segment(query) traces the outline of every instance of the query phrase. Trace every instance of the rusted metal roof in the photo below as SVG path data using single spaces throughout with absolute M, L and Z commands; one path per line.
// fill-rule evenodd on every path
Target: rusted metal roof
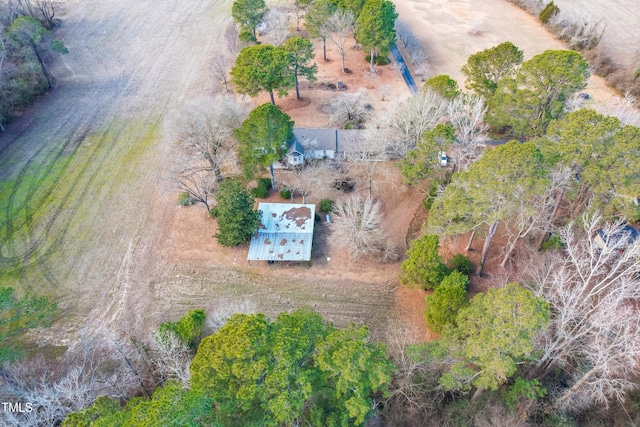
M 311 259 L 311 251 L 315 214 L 315 204 L 307 204 L 265 203 L 259 203 L 258 209 L 262 211 L 262 217 L 259 228 L 252 238 L 247 259 L 252 260 L 281 261 L 307 261 Z

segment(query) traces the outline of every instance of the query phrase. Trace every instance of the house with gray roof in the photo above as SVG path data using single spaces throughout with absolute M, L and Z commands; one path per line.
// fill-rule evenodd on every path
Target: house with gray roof
M 288 164 L 294 166 L 302 164 L 305 159 L 334 159 L 343 158 L 351 152 L 357 152 L 357 143 L 358 139 L 362 134 L 362 130 L 347 130 L 331 128 L 305 128 L 299 127 L 293 129 L 294 138 L 290 141 L 286 155 L 286 160 Z

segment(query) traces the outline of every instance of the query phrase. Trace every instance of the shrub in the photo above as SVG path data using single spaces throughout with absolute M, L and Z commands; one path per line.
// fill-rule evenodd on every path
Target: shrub
M 469 281 L 465 275 L 459 272 L 454 271 L 443 279 L 441 283 L 436 287 L 434 293 L 426 297 L 427 308 L 424 313 L 427 324 L 434 332 L 441 333 L 446 325 L 452 324 L 455 320 L 458 310 L 468 304 L 466 292 Z
M 558 235 L 552 234 L 548 239 L 544 241 L 541 247 L 541 250 L 544 251 L 552 249 L 561 250 L 564 246 L 562 240 Z
M 264 187 L 260 186 L 257 187 L 250 190 L 250 194 L 255 198 L 266 198 L 268 195 L 268 189 Z
M 183 192 L 178 195 L 178 202 L 180 206 L 189 206 L 193 204 L 193 202 L 192 198 L 190 194 L 186 192 Z
M 284 199 L 291 199 L 292 195 L 292 191 L 291 190 L 287 188 L 283 188 L 280 192 L 280 196 Z
M 387 55 L 381 55 L 383 54 L 374 57 L 374 64 L 380 66 L 387 65 L 391 62 Z M 371 55 L 367 55 L 365 58 L 367 63 L 370 63 L 371 59 Z
M 209 215 L 212 218 L 217 218 L 219 214 L 219 211 L 217 206 L 214 206 L 210 208 Z
M 260 178 L 258 181 L 258 186 L 250 190 L 251 195 L 256 198 L 266 198 L 268 195 L 269 187 L 271 186 L 271 182 L 270 178 Z
M 461 254 L 456 254 L 449 262 L 449 269 L 457 271 L 465 275 L 469 275 L 473 273 L 474 268 L 470 258 Z
M 555 5 L 553 1 L 552 1 L 546 5 L 544 9 L 540 12 L 539 17 L 540 21 L 544 24 L 547 24 L 552 17 L 556 15 L 559 11 L 559 8 Z
M 319 203 L 319 211 L 322 212 L 327 213 L 331 213 L 333 210 L 333 200 L 324 198 L 326 199 L 321 199 Z
M 167 322 L 160 325 L 158 329 L 161 335 L 169 333 L 173 333 L 180 337 L 183 343 L 195 349 L 201 337 L 204 328 L 205 316 L 204 310 L 200 309 L 193 310 L 176 322 Z
M 413 241 L 410 248 L 407 252 L 407 259 L 403 262 L 401 267 L 402 271 L 401 282 L 406 285 L 417 285 L 423 289 L 432 289 L 439 285 L 443 278 L 448 274 L 447 267 L 443 264 L 441 256 L 438 253 L 439 243 L 439 239 L 437 235 L 424 235 L 418 239 Z
M 245 186 L 241 182 L 234 180 L 225 180 L 220 183 L 217 190 L 216 197 L 218 203 L 216 207 L 217 211 L 218 232 L 215 236 L 220 244 L 224 246 L 235 246 L 246 241 L 250 240 L 252 235 L 258 229 L 262 213 L 259 211 L 253 211 L 254 199 L 246 190 Z

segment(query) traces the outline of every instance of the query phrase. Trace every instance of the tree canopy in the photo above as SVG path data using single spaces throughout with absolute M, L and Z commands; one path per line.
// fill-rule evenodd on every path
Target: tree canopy
M 307 13 L 305 19 L 306 23 L 306 27 L 311 37 L 323 39 L 323 59 L 327 62 L 326 49 L 326 39 L 330 30 L 326 24 L 330 16 L 336 11 L 337 7 L 332 0 L 315 0 L 312 4 Z
M 355 39 L 371 52 L 371 61 L 370 66 L 373 70 L 374 56 L 377 49 L 379 53 L 387 53 L 391 45 L 396 42 L 395 21 L 398 16 L 395 10 L 394 4 L 388 0 L 367 0 L 362 9 L 356 22 Z
M 407 153 L 406 158 L 401 160 L 399 164 L 405 183 L 410 184 L 414 184 L 419 181 L 426 178 L 432 177 L 434 169 L 441 168 L 439 161 L 439 152 L 445 149 L 451 144 L 455 142 L 455 131 L 451 126 L 439 124 L 433 129 L 425 132 L 422 140 L 417 144 L 415 148 Z
M 604 116 L 590 109 L 582 109 L 571 113 L 550 124 L 545 137 L 536 141 L 550 163 L 559 163 L 570 168 L 577 181 L 576 185 L 575 212 L 579 211 L 591 199 L 593 207 L 601 209 L 609 215 L 614 213 L 613 209 L 618 208 L 618 214 L 625 213 L 624 204 L 631 205 L 630 196 L 636 195 L 638 191 L 637 183 L 640 182 L 640 128 L 622 124 L 617 118 Z M 629 220 L 634 220 L 634 214 L 627 214 Z
M 589 76 L 588 64 L 580 54 L 573 51 L 556 50 L 545 52 L 524 63 L 514 78 L 504 78 L 499 81 L 497 89 L 494 95 L 489 101 L 489 109 L 486 120 L 495 129 L 502 129 L 512 135 L 528 138 L 543 135 L 550 121 L 559 117 L 563 110 L 564 101 L 572 94 L 585 87 Z
M 425 89 L 429 88 L 444 98 L 450 100 L 454 98 L 459 95 L 459 91 L 458 86 L 456 81 L 452 79 L 449 75 L 438 75 L 427 80 L 424 84 L 423 88 Z
M 444 264 L 442 258 L 438 253 L 439 243 L 439 239 L 437 235 L 424 235 L 418 239 L 412 241 L 411 246 L 407 252 L 407 259 L 401 264 L 402 271 L 401 282 L 406 285 L 416 285 L 424 289 L 436 288 L 447 274 L 447 268 Z
M 442 280 L 440 284 L 436 287 L 433 293 L 425 298 L 427 306 L 424 314 L 427 326 L 437 333 L 441 333 L 447 325 L 453 325 L 457 314 L 460 309 L 467 305 L 467 288 L 469 281 L 467 276 L 457 271 L 453 271 Z
M 263 315 L 235 315 L 217 333 L 203 340 L 191 365 L 193 389 L 213 398 L 217 420 L 223 425 L 291 425 L 305 420 L 313 425 L 362 425 L 372 409 L 372 398 L 375 393 L 384 393 L 389 383 L 392 366 L 385 356 L 385 346 L 368 343 L 368 329 L 351 325 L 343 331 L 324 323 L 317 313 L 301 310 L 291 313 L 282 313 L 275 322 L 271 322 Z
M 445 189 L 444 193 L 435 200 L 429 216 L 429 227 L 445 234 L 454 234 L 475 229 L 483 224 L 490 225 L 480 265 L 479 274 L 481 274 L 489 247 L 498 222 L 511 220 L 522 206 L 522 201 L 542 193 L 546 187 L 547 170 L 542 154 L 533 143 L 521 143 L 517 141 L 511 141 L 494 149 L 485 151 L 481 159 L 471 165 L 468 171 L 455 174 L 450 185 Z
M 237 22 L 241 27 L 243 31 L 250 31 L 255 40 L 256 34 L 256 28 L 262 21 L 268 10 L 264 0 L 235 0 L 232 6 L 231 14 L 235 22 Z
M 314 56 L 312 43 L 307 39 L 298 36 L 287 39 L 283 44 L 282 47 L 289 55 L 289 64 L 294 76 L 296 93 L 297 99 L 300 99 L 298 79 L 299 76 L 304 76 L 310 81 L 315 81 L 318 68 L 315 63 L 310 63 Z
M 495 93 L 499 81 L 504 78 L 510 78 L 514 77 L 518 68 L 523 63 L 523 52 L 510 42 L 504 42 L 494 47 L 475 53 L 468 58 L 467 62 L 462 68 L 462 73 L 467 77 L 466 86 L 486 99 L 490 98 Z
M 547 327 L 549 320 L 549 304 L 516 283 L 511 283 L 500 289 L 490 288 L 486 294 L 478 294 L 472 299 L 467 307 L 460 309 L 456 318 L 456 329 L 446 339 L 452 344 L 453 352 L 462 358 L 452 366 L 450 371 L 441 378 L 441 384 L 448 389 L 465 389 L 471 384 L 477 387 L 494 390 L 516 372 L 519 363 L 534 360 L 531 356 L 535 346 L 536 335 Z
M 261 211 L 253 211 L 254 200 L 240 181 L 234 180 L 225 180 L 219 186 L 216 196 L 217 204 L 215 208 L 218 220 L 218 232 L 215 236 L 220 244 L 224 246 L 235 246 L 250 239 L 252 235 L 258 228 L 261 217 Z
M 293 123 L 288 115 L 284 113 L 277 107 L 271 104 L 263 104 L 252 110 L 248 117 L 234 133 L 240 144 L 239 149 L 239 155 L 242 162 L 245 177 L 249 179 L 253 178 L 258 168 L 268 166 L 281 158 L 285 151 L 288 143 L 293 137 Z
M 232 81 L 238 93 L 245 94 L 254 97 L 263 90 L 269 92 L 272 104 L 275 105 L 274 90 L 281 95 L 286 95 L 288 89 L 293 86 L 294 80 L 293 75 L 290 70 L 290 54 L 281 48 L 269 45 L 246 46 L 238 56 L 235 64 L 231 71 Z

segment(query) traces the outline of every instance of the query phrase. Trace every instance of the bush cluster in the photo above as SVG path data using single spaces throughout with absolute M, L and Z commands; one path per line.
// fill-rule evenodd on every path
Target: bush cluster
M 551 18 L 559 12 L 559 8 L 555 5 L 553 1 L 552 1 L 546 5 L 544 9 L 540 12 L 539 17 L 540 21 L 544 24 L 547 24 Z
M 271 185 L 271 180 L 268 178 L 260 178 L 258 181 L 258 186 L 250 190 L 251 195 L 256 198 L 266 198 L 268 195 L 269 188 Z
M 190 194 L 186 192 L 183 192 L 178 195 L 178 202 L 180 206 L 189 206 L 193 204 L 193 200 Z
M 292 191 L 286 187 L 282 189 L 279 194 L 284 199 L 291 199 L 292 195 Z
M 201 308 L 196 310 L 193 310 L 176 322 L 167 322 L 160 325 L 158 330 L 161 335 L 169 333 L 173 333 L 181 339 L 186 346 L 196 349 L 204 329 L 205 313 Z
M 331 213 L 333 210 L 333 200 L 324 198 L 320 200 L 319 205 L 319 211 L 322 212 L 327 213 Z

